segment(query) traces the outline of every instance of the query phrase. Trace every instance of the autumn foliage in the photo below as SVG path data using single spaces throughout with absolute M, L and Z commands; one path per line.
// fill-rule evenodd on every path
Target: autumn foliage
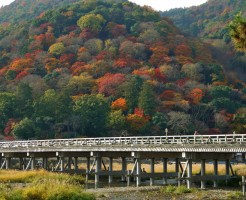
M 127 110 L 126 100 L 124 98 L 120 98 L 118 99 L 113 102 L 112 101 L 111 108 L 114 110 L 120 110 L 124 111 Z

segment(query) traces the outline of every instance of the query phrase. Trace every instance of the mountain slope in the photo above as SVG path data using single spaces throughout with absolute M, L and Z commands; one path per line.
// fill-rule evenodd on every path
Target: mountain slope
M 226 133 L 235 130 L 242 133 L 245 129 L 244 110 L 246 98 L 245 83 L 239 80 L 233 80 L 227 79 L 222 65 L 213 56 L 213 48 L 208 44 L 203 42 L 199 39 L 185 36 L 168 18 L 161 17 L 159 13 L 148 7 L 141 7 L 126 1 L 100 1 L 88 0 L 73 3 L 56 9 L 48 10 L 30 20 L 15 19 L 19 22 L 0 27 L 0 131 L 5 137 L 34 138 L 119 135 L 127 129 L 128 135 L 163 134 L 163 129 L 168 128 L 171 134 L 193 134 L 196 129 L 201 133 L 215 132 L 220 133 Z

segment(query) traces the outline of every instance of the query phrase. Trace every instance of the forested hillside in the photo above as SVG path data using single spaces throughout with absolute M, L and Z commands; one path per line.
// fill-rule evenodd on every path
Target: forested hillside
M 120 136 L 123 131 L 130 135 L 163 135 L 165 127 L 169 129 L 169 134 L 193 134 L 195 130 L 201 133 L 226 133 L 234 131 L 241 133 L 245 132 L 245 113 L 246 95 L 245 82 L 238 80 L 228 80 L 225 75 L 223 67 L 213 54 L 210 45 L 202 42 L 198 39 L 187 37 L 168 19 L 148 7 L 141 7 L 127 1 L 88 1 L 75 2 L 59 8 L 46 11 L 29 21 L 21 19 L 22 23 L 18 25 L 1 23 L 0 32 L 0 132 L 5 139 L 22 138 L 53 138 L 105 136 Z
M 224 1 L 218 0 L 208 0 L 208 2 L 203 4 L 199 6 L 195 6 L 190 8 L 178 9 L 173 9 L 169 11 L 161 13 L 163 16 L 167 16 L 171 18 L 176 26 L 177 26 L 183 31 L 194 36 L 205 37 L 203 38 L 223 39 L 226 41 L 230 40 L 228 32 L 228 25 L 235 15 L 241 12 L 246 17 L 246 0 L 222 0 Z
M 245 53 L 235 52 L 233 47 L 231 43 L 231 39 L 229 33 L 229 23 L 234 19 L 235 15 L 241 13 L 242 16 L 246 16 L 246 0 L 236 0 L 238 1 L 230 0 L 208 0 L 207 2 L 199 6 L 195 6 L 190 8 L 180 9 L 173 9 L 169 11 L 162 13 L 162 16 L 166 16 L 173 20 L 174 24 L 182 30 L 182 32 L 202 39 L 213 46 L 215 48 L 214 52 L 213 52 L 215 56 L 224 66 L 228 75 L 232 73 L 236 73 L 236 75 L 232 75 L 238 77 L 241 79 L 246 80 L 246 57 Z

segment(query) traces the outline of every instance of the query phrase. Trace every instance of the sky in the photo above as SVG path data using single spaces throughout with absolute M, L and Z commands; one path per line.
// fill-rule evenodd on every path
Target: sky
M 172 8 L 188 7 L 192 6 L 199 5 L 206 2 L 208 0 L 129 0 L 136 3 L 140 5 L 146 5 L 150 6 L 156 10 L 162 10 L 160 11 L 168 10 Z M 0 6 L 5 5 L 7 5 L 14 1 L 15 0 L 0 0 Z

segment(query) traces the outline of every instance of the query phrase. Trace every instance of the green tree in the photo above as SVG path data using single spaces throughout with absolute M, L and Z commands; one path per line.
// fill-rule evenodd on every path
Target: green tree
M 34 102 L 34 116 L 35 122 L 39 129 L 38 130 L 37 137 L 43 138 L 52 137 L 56 134 L 55 129 L 55 125 L 59 123 L 65 123 L 66 120 L 71 113 L 71 100 L 69 96 L 65 92 L 60 94 L 59 94 L 52 89 L 45 91 L 45 94 L 38 99 Z
M 50 51 L 48 52 L 54 55 L 54 56 L 58 56 L 62 54 L 65 50 L 64 44 L 60 42 L 59 42 L 57 43 L 56 43 L 50 46 L 48 51 Z
M 156 104 L 154 91 L 153 87 L 150 83 L 146 82 L 144 82 L 142 86 L 142 88 L 139 94 L 139 98 L 138 107 L 144 110 L 144 113 L 147 115 L 153 115 L 154 111 L 155 113 Z
M 107 125 L 109 129 L 116 130 L 123 130 L 125 126 L 126 122 L 125 116 L 123 115 L 122 110 L 118 110 L 110 112 L 109 116 L 108 117 L 108 121 Z
M 17 106 L 16 110 L 20 118 L 23 118 L 23 116 L 26 116 L 30 117 L 33 113 L 33 108 L 32 106 L 33 102 L 32 89 L 29 85 L 30 84 L 24 83 L 20 83 L 18 86 L 16 91 L 15 94 L 18 107 Z
M 3 130 L 4 127 L 6 122 L 7 122 L 9 118 L 14 118 L 15 116 L 15 111 L 17 106 L 16 101 L 15 95 L 11 93 L 5 92 L 1 93 L 0 94 L 0 130 Z
M 167 129 L 168 117 L 166 114 L 160 112 L 156 112 L 153 116 L 152 119 L 152 123 L 157 126 L 161 128 L 163 131 L 166 127 Z
M 128 107 L 130 113 L 132 113 L 134 110 L 138 105 L 138 101 L 139 95 L 143 81 L 139 76 L 131 76 L 128 81 L 127 80 L 123 87 L 124 91 L 124 95 L 127 103 L 127 107 Z
M 87 28 L 94 32 L 100 32 L 102 28 L 103 25 L 106 21 L 103 17 L 102 15 L 98 14 L 97 15 L 93 14 L 88 14 L 83 16 L 77 21 L 77 25 L 82 29 L 80 30 L 83 30 Z
M 242 15 L 241 14 L 237 14 L 233 20 L 229 25 L 230 35 L 235 46 L 237 50 L 246 52 L 246 18 L 242 17 Z
M 33 121 L 27 118 L 24 118 L 24 119 L 20 121 L 20 122 L 16 124 L 11 132 L 11 134 L 12 134 L 18 138 L 21 139 L 29 139 L 35 137 L 35 125 Z
M 79 116 L 80 120 L 81 127 L 81 133 L 90 136 L 99 136 L 105 130 L 109 111 L 109 104 L 105 98 L 105 97 L 99 94 L 97 95 L 91 95 L 85 94 L 87 95 L 82 96 L 77 100 L 75 102 L 74 109 L 75 113 Z

